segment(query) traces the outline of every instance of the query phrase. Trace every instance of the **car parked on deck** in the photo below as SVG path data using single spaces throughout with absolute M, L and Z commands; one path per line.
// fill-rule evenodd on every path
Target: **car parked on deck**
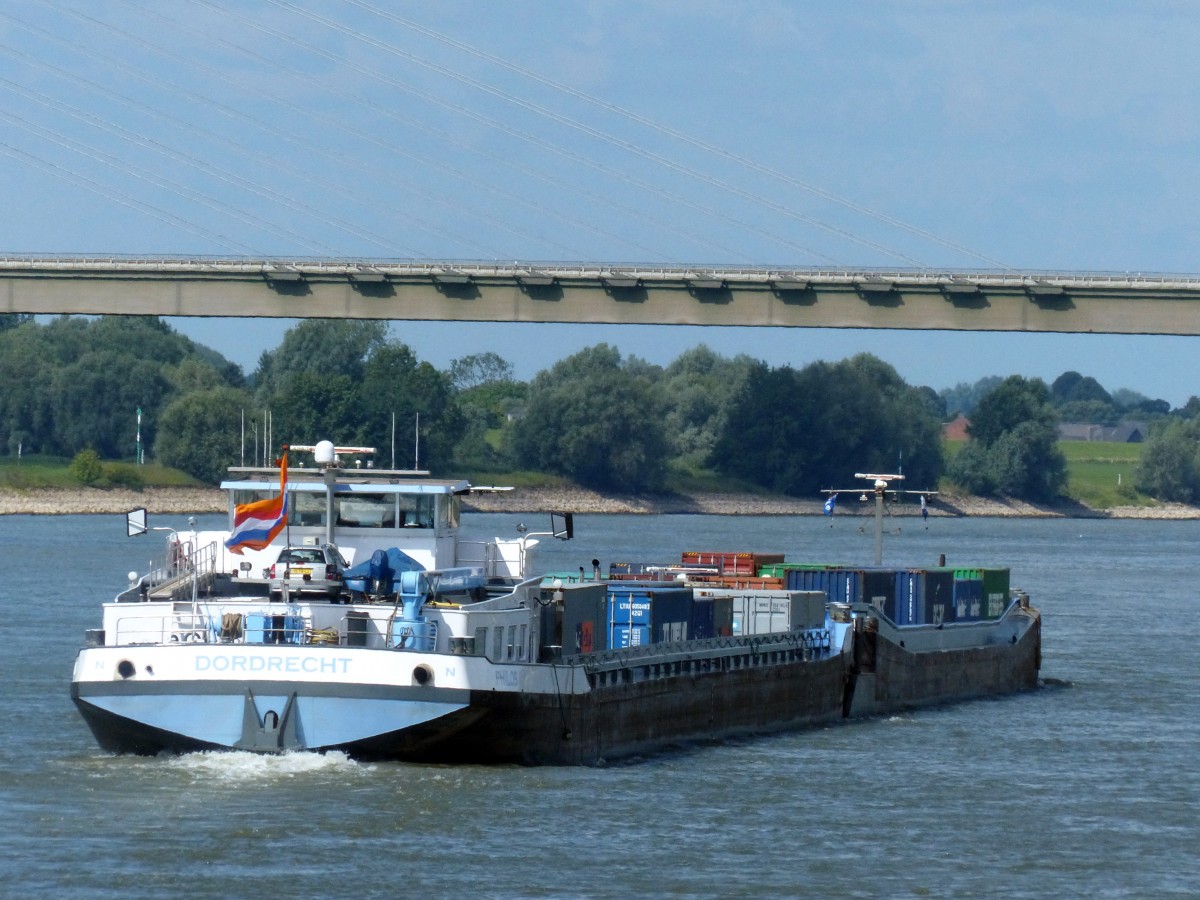
M 321 546 L 287 546 L 280 550 L 277 560 L 263 570 L 263 577 L 270 581 L 270 592 L 273 597 L 282 595 L 285 584 L 289 594 L 322 594 L 334 600 L 342 594 L 344 585 L 344 570 L 349 566 L 334 544 L 325 544 Z

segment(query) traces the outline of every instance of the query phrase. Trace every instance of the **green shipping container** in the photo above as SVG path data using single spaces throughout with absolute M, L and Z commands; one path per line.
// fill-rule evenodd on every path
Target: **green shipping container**
M 1010 569 L 982 569 L 984 600 L 983 614 L 985 618 L 995 619 L 1001 616 L 1008 607 L 1010 596 Z
M 785 562 L 760 566 L 758 573 L 758 577 L 779 578 L 786 578 L 788 571 L 796 570 L 819 571 L 844 568 L 844 565 L 836 564 L 792 563 Z

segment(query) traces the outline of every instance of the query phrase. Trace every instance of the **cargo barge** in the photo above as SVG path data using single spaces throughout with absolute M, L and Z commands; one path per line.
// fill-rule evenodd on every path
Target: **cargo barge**
M 686 551 L 666 562 L 594 564 L 590 570 L 532 575 L 532 556 L 539 538 L 571 538 L 570 516 L 555 517 L 550 532 L 476 544 L 458 540 L 458 505 L 470 484 L 430 480 L 425 474 L 342 467 L 340 457 L 363 449 L 322 445 L 312 448 L 316 465 L 287 482 L 286 467 L 234 471 L 229 482 L 231 531 L 171 533 L 163 563 L 104 606 L 102 627 L 89 632 L 76 660 L 70 694 L 102 749 L 147 754 L 204 750 L 342 751 L 359 758 L 444 762 L 595 765 L 678 745 L 803 727 L 911 707 L 1034 688 L 1040 663 L 1040 619 L 1025 593 L 1011 589 L 1007 570 L 794 565 L 776 553 Z M 336 547 L 348 569 L 281 576 L 268 566 L 285 546 Z M 229 551 L 253 503 L 279 505 L 276 533 L 257 550 Z M 327 584 L 340 578 L 343 589 L 330 595 Z M 304 590 L 314 574 L 322 590 Z

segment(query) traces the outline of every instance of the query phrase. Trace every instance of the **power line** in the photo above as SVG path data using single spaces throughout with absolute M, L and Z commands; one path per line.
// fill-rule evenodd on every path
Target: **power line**
M 605 100 L 453 38 L 394 13 L 361 0 L 342 0 L 348 4 L 395 23 L 518 75 L 568 95 L 711 154 L 715 155 L 844 207 L 948 248 L 1004 269 L 1011 267 L 987 255 L 953 242 L 926 230 L 790 175 L 641 115 L 617 104 Z M 267 0 L 279 6 L 291 6 L 279 0 Z
M 668 169 L 762 206 L 787 217 L 795 219 L 901 261 L 921 267 L 922 263 L 898 251 L 744 189 L 725 180 L 707 174 L 584 123 L 428 60 L 320 15 L 299 8 L 283 0 L 266 0 L 271 4 L 292 12 L 441 75 L 493 96 Z M 287 39 L 285 35 L 235 16 L 249 25 L 277 37 Z M 464 107 L 449 106 L 457 111 L 467 113 Z M 207 6 L 217 8 L 207 0 L 198 0 Z
M 23 149 L 0 142 L 0 152 L 19 162 L 36 167 L 58 178 L 67 180 L 83 188 L 162 222 L 212 240 L 233 252 L 249 256 L 266 256 L 262 251 L 237 242 L 224 235 L 198 225 L 173 213 L 148 204 L 141 200 L 60 165 L 43 159 Z
M 574 218 L 525 196 L 476 178 L 468 173 L 445 162 L 423 155 L 380 138 L 377 134 L 354 127 L 294 103 L 284 97 L 264 93 L 262 95 L 283 107 L 383 149 L 452 175 L 461 183 L 468 183 L 544 214 L 559 218 L 574 226 L 609 238 L 631 243 L 629 238 L 603 230 L 588 222 Z M 264 65 L 307 83 L 318 89 L 329 87 L 325 83 L 304 73 L 281 67 L 271 59 L 239 45 L 220 38 L 210 38 L 185 22 L 181 22 L 143 8 L 127 0 L 118 0 L 126 6 L 179 29 L 186 31 Z M 482 215 L 476 210 L 466 208 L 446 197 L 405 184 L 406 188 L 435 202 L 449 206 L 517 236 L 554 246 L 569 253 L 578 252 L 552 239 L 527 233 L 504 220 Z M 147 43 L 112 25 L 100 22 L 82 14 L 72 13 L 161 55 L 178 59 L 226 80 L 230 80 L 224 72 Z M 414 126 L 445 139 L 451 139 L 448 135 L 396 114 L 394 110 L 371 103 L 358 96 L 347 96 L 348 100 L 362 104 L 383 115 Z M 238 19 L 249 26 L 254 24 L 206 3 L 218 13 Z M 387 173 L 371 170 L 372 177 L 381 177 Z M 290 40 L 287 35 L 277 34 L 282 40 Z M 452 141 L 460 146 L 467 147 L 462 141 Z M 346 159 L 340 156 L 337 161 L 340 165 Z M 493 155 L 496 160 L 503 162 L 503 158 Z M 488 251 L 491 256 L 503 255 Z
M 460 105 L 448 102 L 430 93 L 406 84 L 377 71 L 353 62 L 344 57 L 224 9 L 206 0 L 195 0 L 203 5 L 269 37 L 289 43 L 437 106 L 465 117 L 515 138 L 596 170 L 645 191 L 662 197 L 679 206 L 685 206 L 718 218 L 725 223 L 734 225 L 791 248 L 832 261 L 823 254 L 795 244 L 779 235 L 746 223 L 723 212 L 690 199 L 673 194 L 650 182 L 635 178 L 626 173 Z M 354 99 L 382 114 L 403 121 L 393 110 L 373 104 L 363 98 Z M 879 252 L 914 263 L 886 247 L 874 246 Z M 778 210 L 803 219 L 802 215 L 777 206 Z M 243 48 L 237 48 L 240 52 L 262 59 Z M 859 243 L 869 243 L 856 238 Z
M 176 162 L 181 162 L 202 173 L 298 212 L 303 212 L 318 217 L 350 234 L 389 250 L 394 246 L 385 238 L 360 228 L 353 223 L 329 215 L 306 204 L 236 174 L 212 165 L 190 154 L 176 150 L 157 141 L 144 137 L 63 102 L 29 90 L 0 76 L 0 86 L 49 108 L 58 109 L 77 119 L 135 145 L 158 153 Z

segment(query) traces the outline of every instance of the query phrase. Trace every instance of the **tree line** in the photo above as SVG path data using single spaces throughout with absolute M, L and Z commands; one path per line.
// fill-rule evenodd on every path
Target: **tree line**
M 973 492 L 1049 501 L 1065 487 L 1065 462 L 1057 447 L 1057 423 L 1083 416 L 1095 423 L 1135 417 L 1155 424 L 1139 483 L 1165 499 L 1200 498 L 1200 400 L 1178 410 L 1130 391 L 1107 392 L 1092 378 L 1068 371 L 1051 385 L 1014 375 L 943 390 L 908 385 L 890 365 L 869 354 L 799 367 L 772 366 L 744 355 L 728 358 L 700 345 L 662 368 L 601 343 L 561 360 L 526 382 L 515 379 L 512 365 L 496 352 L 456 358 L 445 372 L 421 360 L 380 321 L 311 319 L 289 328 L 249 375 L 216 352 L 179 334 L 153 317 L 61 317 L 42 324 L 27 316 L 0 316 L 0 368 L 8 389 L 0 395 L 0 451 L 72 458 L 80 453 L 109 460 L 133 459 L 139 434 L 148 457 L 214 484 L 231 464 L 269 457 L 284 443 L 309 444 L 321 439 L 380 448 L 380 464 L 412 467 L 448 474 L 529 470 L 560 475 L 586 487 L 617 492 L 659 492 L 679 479 L 698 475 L 801 497 L 840 485 L 854 470 L 904 471 L 910 484 L 935 486 L 944 475 Z M 941 425 L 960 411 L 972 417 L 968 444 L 948 462 L 942 450 Z

